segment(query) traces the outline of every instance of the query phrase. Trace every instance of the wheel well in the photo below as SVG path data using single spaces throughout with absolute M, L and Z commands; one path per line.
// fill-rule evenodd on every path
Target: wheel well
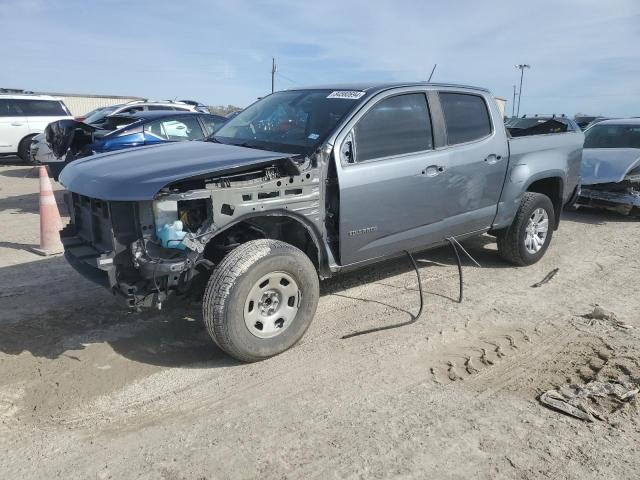
M 228 253 L 239 245 L 248 241 L 260 239 L 270 239 L 283 241 L 296 247 L 307 255 L 318 271 L 321 262 L 319 250 L 310 229 L 297 219 L 283 215 L 269 215 L 250 218 L 239 222 L 221 232 L 210 240 L 205 250 L 205 258 L 217 263 Z
M 31 133 L 26 135 L 18 142 L 17 147 L 17 151 L 19 154 L 20 149 L 23 144 L 23 142 L 29 142 L 39 133 Z M 28 152 L 28 148 L 29 146 L 27 144 L 27 154 Z
M 550 178 L 541 179 L 532 183 L 527 189 L 528 192 L 540 193 L 546 195 L 551 201 L 554 207 L 555 221 L 555 230 L 558 226 L 560 221 L 560 216 L 562 209 L 563 187 L 563 182 L 561 178 L 557 177 L 552 177 Z
M 20 141 L 18 144 L 18 149 L 23 142 L 28 141 L 32 139 L 37 135 L 39 134 L 37 133 L 31 133 L 26 135 L 20 140 Z

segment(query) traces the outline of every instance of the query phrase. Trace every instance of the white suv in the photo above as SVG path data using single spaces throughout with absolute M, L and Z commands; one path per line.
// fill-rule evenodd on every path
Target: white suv
M 29 158 L 29 149 L 31 140 L 37 133 L 42 133 L 47 125 L 54 121 L 72 118 L 71 114 L 62 100 L 49 96 L 42 95 L 0 94 L 0 155 L 11 154 L 16 154 L 26 162 Z

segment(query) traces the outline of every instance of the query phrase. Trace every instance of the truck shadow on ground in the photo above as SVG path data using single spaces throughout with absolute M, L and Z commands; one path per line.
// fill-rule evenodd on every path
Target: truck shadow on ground
M 0 176 L 11 178 L 38 178 L 39 174 L 37 166 L 23 163 L 21 164 L 14 163 L 8 164 L 4 163 L 0 163 L 1 166 L 18 166 L 22 168 L 17 168 L 8 170 L 4 170 L 0 172 Z
M 207 368 L 240 365 L 216 347 L 204 327 L 199 303 L 181 298 L 173 298 L 162 311 L 129 312 L 120 298 L 112 296 L 109 292 L 88 282 L 69 267 L 61 256 L 0 268 L 0 352 L 9 355 L 17 355 L 28 352 L 35 357 L 54 359 L 64 356 L 79 361 L 91 361 L 83 352 L 95 344 L 107 344 L 118 354 L 133 361 L 164 367 Z M 349 289 L 373 282 L 391 288 L 415 289 L 415 282 L 411 280 L 413 287 L 399 286 L 390 281 L 392 277 L 412 272 L 413 266 L 405 255 L 341 275 L 321 282 L 321 296 L 336 295 L 363 302 L 375 302 L 396 310 L 411 319 L 414 313 L 378 299 L 353 295 Z M 438 276 L 455 276 L 457 272 L 455 256 L 449 246 L 414 254 L 423 280 L 428 273 L 428 269 L 435 268 Z M 514 268 L 497 256 L 494 238 L 485 235 L 462 242 L 471 255 L 484 267 L 497 268 Z M 581 212 L 567 212 L 565 220 L 581 222 L 636 221 L 608 212 L 585 211 Z M 454 289 L 447 295 L 431 291 L 429 282 L 422 283 L 426 301 L 429 295 L 439 295 L 455 302 L 457 298 L 456 281 L 450 280 Z M 463 258 L 464 269 L 478 268 Z M 26 244 L 4 245 L 13 248 L 29 248 Z
M 65 357 L 78 361 L 95 361 L 87 351 L 93 344 L 107 344 L 117 353 L 130 360 L 163 367 L 202 368 L 224 367 L 241 364 L 221 351 L 210 338 L 203 324 L 200 304 L 192 300 L 175 297 L 160 311 L 129 312 L 121 298 L 112 296 L 109 292 L 88 282 L 68 266 L 63 257 L 58 256 L 34 262 L 0 268 L 0 278 L 11 279 L 0 284 L 0 302 L 3 306 L 0 324 L 0 352 L 9 355 L 19 355 L 27 351 L 35 357 L 50 359 Z M 338 295 L 356 300 L 383 302 L 350 296 L 345 290 L 372 282 L 382 282 L 391 277 L 413 271 L 413 267 L 405 256 L 391 260 L 321 282 L 321 295 Z M 422 274 L 429 265 L 439 269 L 456 264 L 453 254 L 448 247 L 415 254 Z M 499 263 L 495 251 L 485 250 L 485 246 L 492 242 L 491 237 L 480 237 L 464 242 L 465 247 L 482 264 Z M 390 304 L 388 306 L 412 318 L 412 313 Z M 33 286 L 33 277 L 42 276 L 41 284 Z M 48 288 L 47 277 L 51 277 L 55 285 Z M 426 296 L 433 292 L 423 285 Z M 451 301 L 455 301 L 457 291 L 452 293 Z
M 0 156 L 0 166 L 19 166 L 23 167 L 31 166 L 30 164 L 24 161 L 16 155 L 6 155 L 4 156 Z
M 0 211 L 11 210 L 15 210 L 14 212 L 10 212 L 10 214 L 39 214 L 39 192 L 37 191 L 33 193 L 20 195 L 15 195 L 3 198 L 0 198 Z M 68 216 L 68 212 L 64 200 L 64 191 L 60 190 L 55 190 L 54 194 L 59 211 L 62 216 Z M 37 183 L 33 188 L 38 189 Z
M 107 291 L 100 288 L 85 292 L 78 285 L 76 302 L 66 299 L 41 313 L 26 313 L 10 320 L 0 323 L 0 352 L 9 355 L 19 355 L 27 352 L 34 356 L 52 360 L 65 357 L 81 362 L 95 363 L 97 356 L 110 356 L 109 350 L 99 349 L 90 353 L 91 347 L 98 344 L 109 345 L 114 352 L 132 361 L 166 367 L 208 368 L 238 364 L 216 347 L 206 331 L 202 322 L 199 305 L 182 299 L 173 299 L 170 307 L 163 311 L 129 312 L 120 298 L 114 298 Z M 48 301 L 46 293 L 32 292 L 28 288 L 21 291 L 3 292 L 0 297 L 0 302 L 11 300 L 28 304 Z M 87 301 L 89 296 L 93 297 L 92 301 Z
M 621 214 L 610 210 L 589 208 L 579 208 L 578 210 L 568 211 L 564 211 L 562 215 L 562 221 L 566 221 L 576 223 L 582 223 L 594 225 L 605 225 L 609 223 L 626 223 L 633 222 L 640 223 L 640 218 Z
M 16 242 L 12 242 L 0 241 L 0 248 L 8 248 L 18 250 L 23 250 L 28 251 L 35 247 L 36 247 L 40 246 L 36 244 L 28 244 Z

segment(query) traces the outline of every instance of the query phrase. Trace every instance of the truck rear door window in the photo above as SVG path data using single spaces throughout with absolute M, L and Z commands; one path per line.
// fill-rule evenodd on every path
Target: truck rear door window
M 391 97 L 379 102 L 360 119 L 355 128 L 356 146 L 356 161 L 361 162 L 381 158 L 433 149 L 431 121 L 425 94 L 421 93 L 413 93 Z
M 485 101 L 481 96 L 469 94 L 453 93 L 448 93 L 440 92 L 439 96 L 444 115 L 447 134 L 447 141 L 448 145 L 454 145 L 468 142 L 480 139 L 487 136 L 491 133 L 492 129 L 490 117 Z
M 31 100 L 23 99 L 21 100 L 15 100 L 15 101 L 26 116 L 30 117 L 39 116 L 69 116 L 59 101 L 51 100 Z
M 150 111 L 173 111 L 177 110 L 174 107 L 166 105 L 148 105 L 147 108 Z

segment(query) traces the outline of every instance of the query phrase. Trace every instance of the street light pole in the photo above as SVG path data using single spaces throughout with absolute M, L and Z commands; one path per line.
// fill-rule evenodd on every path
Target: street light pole
M 277 71 L 276 63 L 275 62 L 275 58 L 272 58 L 272 62 L 271 79 L 271 93 L 274 93 L 275 81 L 275 74 Z
M 520 69 L 521 73 L 520 82 L 520 86 L 519 90 L 518 99 L 517 116 L 519 116 L 520 106 L 521 99 L 522 95 L 523 73 L 525 68 L 528 69 L 532 67 L 528 64 L 519 64 L 514 66 L 516 67 L 514 68 Z
M 512 112 L 512 117 L 516 116 L 515 115 L 515 112 L 516 96 L 517 95 L 516 90 L 516 85 L 513 85 L 513 93 Z

